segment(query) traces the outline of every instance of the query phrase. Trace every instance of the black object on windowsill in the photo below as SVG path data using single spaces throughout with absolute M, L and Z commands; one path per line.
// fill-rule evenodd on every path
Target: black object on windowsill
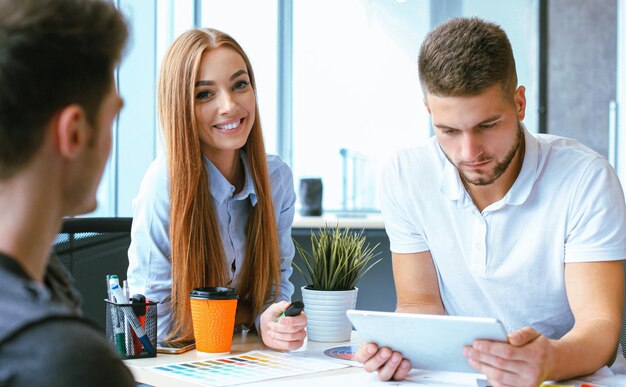
M 300 201 L 301 205 L 300 214 L 303 216 L 322 216 L 323 187 L 321 178 L 306 178 L 300 180 Z

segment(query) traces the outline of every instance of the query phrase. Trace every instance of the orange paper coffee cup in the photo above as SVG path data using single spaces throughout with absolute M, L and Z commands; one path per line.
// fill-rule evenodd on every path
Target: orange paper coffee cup
M 201 352 L 220 353 L 229 352 L 231 349 L 237 303 L 238 297 L 236 289 L 224 287 L 204 287 L 194 289 L 190 295 L 191 312 L 193 323 L 193 327 L 196 343 L 196 349 Z

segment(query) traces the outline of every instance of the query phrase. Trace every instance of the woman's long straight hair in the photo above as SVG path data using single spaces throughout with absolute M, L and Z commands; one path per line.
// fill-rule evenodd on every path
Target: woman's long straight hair
M 170 207 L 170 222 L 169 233 L 171 248 L 172 280 L 171 302 L 172 308 L 172 327 L 168 336 L 169 340 L 192 340 L 194 336 L 190 308 L 189 295 L 193 288 L 205 286 L 225 286 L 229 280 L 229 273 L 210 191 L 210 183 L 202 155 L 198 123 L 195 118 L 195 106 L 194 89 L 199 65 L 203 54 L 217 47 L 225 46 L 239 53 L 246 64 L 252 88 L 257 94 L 253 72 L 248 57 L 236 41 L 228 35 L 213 29 L 193 29 L 179 36 L 170 47 L 162 64 L 158 86 L 158 110 L 167 148 Z M 252 209 L 247 225 L 246 254 L 238 282 L 239 302 L 251 308 L 253 318 L 262 311 L 265 304 L 276 298 L 280 284 L 279 242 L 258 109 L 255 105 L 255 120 L 246 143 L 243 148 L 248 158 L 253 182 L 257 197 L 257 204 Z

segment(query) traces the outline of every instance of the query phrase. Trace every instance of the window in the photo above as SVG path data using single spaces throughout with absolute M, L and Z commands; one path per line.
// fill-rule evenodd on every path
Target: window
M 277 67 L 278 1 L 256 0 L 204 0 L 202 3 L 201 26 L 218 29 L 232 36 L 242 47 L 248 56 L 254 72 L 257 89 L 257 100 L 263 131 L 265 145 L 267 153 L 276 154 L 277 134 Z
M 113 128 L 113 145 L 111 155 L 98 190 L 98 208 L 88 216 L 132 216 L 131 205 L 147 167 L 161 149 L 156 110 L 156 84 L 158 68 L 165 53 L 172 40 L 181 33 L 193 27 L 194 0 L 162 0 L 151 2 L 140 2 L 132 0 L 119 0 L 115 3 L 125 15 L 130 24 L 130 34 L 126 53 L 117 72 L 116 77 L 119 92 L 126 103 Z
M 617 44 L 618 48 L 617 77 L 617 110 L 614 125 L 617 130 L 622 129 L 623 132 L 626 132 L 626 44 L 626 1 L 622 1 L 618 3 L 618 35 Z M 626 155 L 626 136 L 621 136 L 617 135 L 618 139 L 618 143 L 615 148 L 617 163 L 616 167 L 624 190 L 626 190 L 626 157 L 617 157 L 617 155 Z
M 321 177 L 324 185 L 324 211 L 378 211 L 377 172 L 382 160 L 395 150 L 425 142 L 431 135 L 429 117 L 423 105 L 417 70 L 418 49 L 426 33 L 435 25 L 452 16 L 479 16 L 502 25 L 511 40 L 516 58 L 519 82 L 527 87 L 527 128 L 537 132 L 538 86 L 538 0 L 485 1 L 453 0 L 341 0 L 294 1 L 256 0 L 164 0 L 141 2 L 130 0 L 117 0 L 117 4 L 127 16 L 131 26 L 131 40 L 117 76 L 120 93 L 125 100 L 125 106 L 115 126 L 113 151 L 98 193 L 100 208 L 89 216 L 130 216 L 132 202 L 147 167 L 161 149 L 156 109 L 156 82 L 162 57 L 174 38 L 195 24 L 220 29 L 236 38 L 250 57 L 257 81 L 257 96 L 267 152 L 279 154 L 293 169 L 296 191 L 300 178 Z
M 536 1 L 439 1 L 417 0 L 392 1 L 354 0 L 318 0 L 314 2 L 293 2 L 293 169 L 296 182 L 303 177 L 321 177 L 324 185 L 324 211 L 369 211 L 378 209 L 376 176 L 381 163 L 393 150 L 418 144 L 429 138 L 432 133 L 427 112 L 423 105 L 417 70 L 417 60 L 419 47 L 426 34 L 434 25 L 453 16 L 477 16 L 500 23 L 509 36 L 515 53 L 520 84 L 526 85 L 529 110 L 526 122 L 530 131 L 536 131 L 537 83 L 538 67 L 537 50 L 538 34 Z

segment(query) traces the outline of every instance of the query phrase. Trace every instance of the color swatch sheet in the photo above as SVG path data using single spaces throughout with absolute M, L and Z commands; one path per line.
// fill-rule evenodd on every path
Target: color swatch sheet
M 177 363 L 168 365 L 149 367 L 157 371 L 166 373 L 170 376 L 203 383 L 212 386 L 226 386 L 249 383 L 278 378 L 345 368 L 347 365 L 317 359 L 303 358 L 286 353 L 271 351 L 252 351 L 243 354 L 214 358 L 201 359 L 191 362 Z

